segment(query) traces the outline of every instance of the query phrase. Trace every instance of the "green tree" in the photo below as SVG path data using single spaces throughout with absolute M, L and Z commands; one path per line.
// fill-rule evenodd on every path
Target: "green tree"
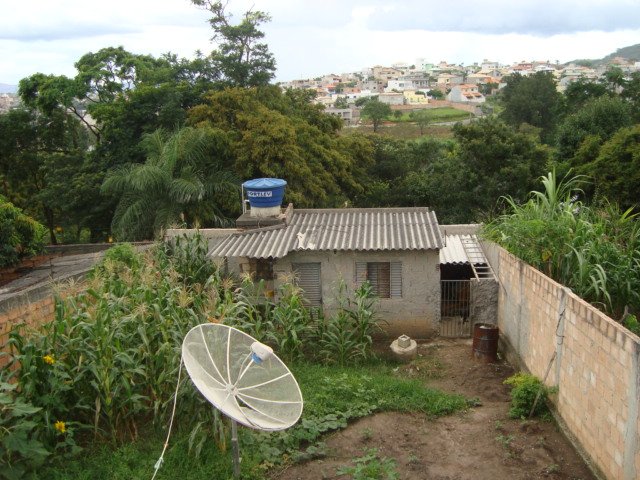
M 65 114 L 63 109 L 55 109 L 45 113 L 31 109 L 9 111 L 6 115 L 0 115 L 0 129 L 4 133 L 0 138 L 0 172 L 3 192 L 9 200 L 48 227 L 51 244 L 57 244 L 56 229 L 64 221 L 82 218 L 82 208 L 79 204 L 72 205 L 68 203 L 69 198 L 78 193 L 73 182 L 80 174 L 85 161 L 88 144 L 87 133 L 78 120 Z
M 382 102 L 378 100 L 369 100 L 364 106 L 361 111 L 361 115 L 371 121 L 373 125 L 373 130 L 375 134 L 378 127 L 382 121 L 389 117 L 392 113 L 391 107 L 386 103 Z
M 541 129 L 543 138 L 548 138 L 553 131 L 562 108 L 561 95 L 557 90 L 554 76 L 549 72 L 538 72 L 531 76 L 523 76 L 517 73 L 506 79 L 507 84 L 501 91 L 501 99 L 504 109 L 499 116 L 506 123 L 516 128 L 525 123 Z
M 440 90 L 438 90 L 432 89 L 428 91 L 428 96 L 438 100 L 444 100 L 445 98 L 445 94 Z
M 334 103 L 334 107 L 337 108 L 348 108 L 348 105 L 346 97 L 338 97 Z
M 632 125 L 632 106 L 627 102 L 619 97 L 612 97 L 605 95 L 593 99 L 584 107 L 567 117 L 558 128 L 557 137 L 557 153 L 559 161 L 567 160 L 571 166 L 576 166 L 572 159 L 585 139 L 590 135 L 599 137 L 601 142 L 606 142 L 617 130 Z
M 581 78 L 570 83 L 567 87 L 564 93 L 566 101 L 567 110 L 570 112 L 574 112 L 578 109 L 583 107 L 590 101 L 597 98 L 611 93 L 610 92 L 605 85 L 586 79 Z
M 431 113 L 427 110 L 418 110 L 420 111 L 415 111 L 411 113 L 411 119 L 417 123 L 420 129 L 420 135 L 422 136 L 424 133 L 424 128 L 428 126 L 431 121 Z
M 16 265 L 23 259 L 44 252 L 44 246 L 43 238 L 45 233 L 45 228 L 33 219 L 24 214 L 21 209 L 17 208 L 7 200 L 4 196 L 0 195 L 0 268 L 10 267 Z
M 598 192 L 610 201 L 618 203 L 624 210 L 631 207 L 638 211 L 640 207 L 640 124 L 632 127 L 620 129 L 601 147 L 595 160 L 582 166 L 577 171 L 593 177 Z
M 225 11 L 228 3 L 217 0 L 191 0 L 193 4 L 210 12 L 213 16 L 208 20 L 214 32 L 212 40 L 218 44 L 218 49 L 212 53 L 213 61 L 220 71 L 221 79 L 226 85 L 241 87 L 254 87 L 267 85 L 274 76 L 275 67 L 276 63 L 266 44 L 258 42 L 265 36 L 258 28 L 261 24 L 268 22 L 272 19 L 267 13 L 260 11 L 246 11 L 240 23 L 236 25 L 231 24 L 231 15 Z
M 364 170 L 371 161 L 370 157 L 371 147 L 367 140 L 358 136 L 342 136 L 338 133 L 342 126 L 342 119 L 324 113 L 322 106 L 312 103 L 313 91 L 289 90 L 283 92 L 278 86 L 270 86 L 259 89 L 228 88 L 219 92 L 211 92 L 205 103 L 192 109 L 190 115 L 192 124 L 218 133 L 228 140 L 228 148 L 225 165 L 239 178 L 275 177 L 287 179 L 288 184 L 285 194 L 285 201 L 304 207 L 336 207 L 353 198 L 363 190 Z
M 185 127 L 170 134 L 160 129 L 143 137 L 142 148 L 148 153 L 145 164 L 130 164 L 112 169 L 107 175 L 102 186 L 103 194 L 116 195 L 119 199 L 113 220 L 113 230 L 119 239 L 132 240 L 149 239 L 172 224 L 203 225 L 224 225 L 228 223 L 220 208 L 221 200 L 226 194 L 238 191 L 237 182 L 218 165 L 211 161 L 211 148 L 215 141 L 209 131 Z
M 484 217 L 492 215 L 501 196 L 508 195 L 517 198 L 524 198 L 533 187 L 540 173 L 545 167 L 549 157 L 547 149 L 540 145 L 533 137 L 517 132 L 497 119 L 490 117 L 466 125 L 456 124 L 453 129 L 456 142 L 455 147 L 444 155 L 436 157 L 435 161 L 409 174 L 407 181 L 407 189 L 419 204 L 431 206 L 438 214 L 441 221 L 449 223 L 466 223 L 480 220 Z

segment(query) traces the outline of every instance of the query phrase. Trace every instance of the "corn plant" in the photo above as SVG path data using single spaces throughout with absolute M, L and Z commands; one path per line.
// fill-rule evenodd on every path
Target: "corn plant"
M 506 199 L 509 211 L 485 226 L 483 233 L 485 237 L 498 243 L 517 256 L 573 290 L 582 297 L 615 318 L 622 318 L 625 312 L 640 313 L 640 226 L 632 210 L 622 211 L 604 199 L 590 206 L 579 201 L 581 177 L 567 178 L 558 183 L 554 173 L 542 178 L 543 191 L 532 193 L 529 200 L 521 205 L 510 199 Z

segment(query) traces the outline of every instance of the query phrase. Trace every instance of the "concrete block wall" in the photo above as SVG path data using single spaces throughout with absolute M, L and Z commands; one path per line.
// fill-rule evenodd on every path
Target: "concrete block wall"
M 640 477 L 640 359 L 640 338 L 562 286 L 499 247 L 492 246 L 490 256 L 498 264 L 500 289 L 498 315 L 502 347 L 509 358 L 520 363 L 524 369 L 541 378 L 549 371 L 545 384 L 558 387 L 558 392 L 554 400 L 557 413 L 572 439 L 605 478 L 619 480 L 634 480 Z
M 430 338 L 437 334 L 440 318 L 440 276 L 437 270 L 439 259 L 437 250 L 429 251 L 339 252 L 294 252 L 277 261 L 274 266 L 274 274 L 279 278 L 292 272 L 292 264 L 306 262 L 319 262 L 321 266 L 321 275 L 323 302 L 325 310 L 330 313 L 334 306 L 331 302 L 334 297 L 338 282 L 341 277 L 350 288 L 355 285 L 355 262 L 402 262 L 402 298 L 394 299 L 390 298 L 378 299 L 377 310 L 380 316 L 389 322 L 383 329 L 389 336 L 393 337 L 405 334 L 417 339 Z

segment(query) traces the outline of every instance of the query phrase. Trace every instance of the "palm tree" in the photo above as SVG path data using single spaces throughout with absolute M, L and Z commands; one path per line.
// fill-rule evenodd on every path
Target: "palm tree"
M 222 226 L 231 223 L 221 211 L 220 204 L 227 194 L 239 191 L 238 183 L 229 172 L 223 171 L 220 164 L 211 153 L 211 136 L 206 130 L 189 127 L 184 127 L 170 133 L 160 129 L 144 136 L 142 146 L 148 155 L 145 164 L 131 164 L 118 167 L 108 173 L 101 188 L 102 193 L 121 196 L 112 221 L 112 229 L 119 239 L 136 240 L 158 236 L 161 230 L 173 224 L 210 224 L 214 226 Z

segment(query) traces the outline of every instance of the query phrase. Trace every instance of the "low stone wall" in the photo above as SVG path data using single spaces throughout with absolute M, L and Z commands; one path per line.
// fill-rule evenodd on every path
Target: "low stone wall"
M 640 369 L 640 338 L 545 275 L 499 247 L 489 244 L 484 246 L 500 281 L 498 319 L 502 349 L 510 360 L 520 364 L 523 369 L 541 378 L 549 372 L 545 384 L 559 388 L 554 400 L 557 416 L 577 446 L 602 476 L 612 480 L 634 480 L 640 477 Z

